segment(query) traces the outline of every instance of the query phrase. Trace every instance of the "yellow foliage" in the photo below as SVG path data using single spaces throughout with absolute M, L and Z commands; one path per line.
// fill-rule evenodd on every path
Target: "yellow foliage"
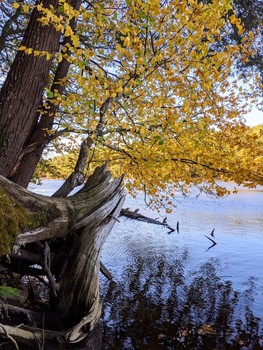
M 262 182 L 262 139 L 242 124 L 242 115 L 246 110 L 246 104 L 249 99 L 258 100 L 256 87 L 260 82 L 256 80 L 246 88 L 238 89 L 242 82 L 231 77 L 235 56 L 242 54 L 245 61 L 251 51 L 252 33 L 237 46 L 226 46 L 222 51 L 214 49 L 223 31 L 226 36 L 231 23 L 241 34 L 243 29 L 239 19 L 233 14 L 227 19 L 229 13 L 233 13 L 230 1 L 224 0 L 205 3 L 197 0 L 161 2 L 157 0 L 143 0 L 112 1 L 111 6 L 106 2 L 96 2 L 91 6 L 84 4 L 79 11 L 75 11 L 66 0 L 60 0 L 59 12 L 44 8 L 41 4 L 36 5 L 42 16 L 40 20 L 43 25 L 52 25 L 70 40 L 58 53 L 45 53 L 47 59 L 56 59 L 59 63 L 64 58 L 71 62 L 70 74 L 61 82 L 67 86 L 66 96 L 54 96 L 53 103 L 60 104 L 62 114 L 59 122 L 90 136 L 94 141 L 94 165 L 108 161 L 116 176 L 125 173 L 128 190 L 145 190 L 156 198 L 159 192 L 167 193 L 162 201 L 169 201 L 170 194 L 180 190 L 186 194 L 192 184 L 202 190 L 222 195 L 226 192 L 214 183 L 215 178 L 242 183 L 252 186 Z M 70 20 L 79 17 L 76 30 L 71 29 Z M 29 48 L 20 47 L 24 52 L 38 55 Z M 72 150 L 69 141 L 67 151 Z

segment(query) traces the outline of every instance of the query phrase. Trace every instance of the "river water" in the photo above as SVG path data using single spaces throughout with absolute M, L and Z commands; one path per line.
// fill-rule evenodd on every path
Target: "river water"
M 104 246 L 102 254 L 102 261 L 113 275 L 113 282 L 101 276 L 101 296 L 103 304 L 102 322 L 104 330 L 103 350 L 122 349 L 128 350 L 139 349 L 195 349 L 199 350 L 228 349 L 263 349 L 263 187 L 251 190 L 240 187 L 238 194 L 218 199 L 203 194 L 196 199 L 195 195 L 185 198 L 178 195 L 175 201 L 177 208 L 170 214 L 152 212 L 145 207 L 142 195 L 135 198 L 127 197 L 124 207 L 132 209 L 140 208 L 140 213 L 162 220 L 166 215 L 169 225 L 175 228 L 179 221 L 179 233 L 175 232 L 169 234 L 166 228 L 121 217 L 115 226 Z M 45 195 L 51 195 L 62 182 L 58 180 L 43 180 L 42 186 L 31 185 L 29 189 Z M 205 235 L 213 239 L 217 244 L 211 247 L 212 243 Z M 214 238 L 210 235 L 214 228 Z

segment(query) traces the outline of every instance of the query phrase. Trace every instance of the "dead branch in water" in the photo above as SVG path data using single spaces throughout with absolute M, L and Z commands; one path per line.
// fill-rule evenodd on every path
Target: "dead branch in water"
M 161 223 L 158 219 L 154 219 L 146 216 L 139 213 L 139 209 L 135 209 L 134 211 L 129 210 L 129 208 L 127 208 L 121 210 L 120 215 L 123 216 L 128 217 L 128 218 L 137 220 L 153 224 L 162 226 L 168 228 L 169 230 L 168 232 L 169 234 L 175 231 L 175 229 L 171 227 L 167 224 L 166 217 Z
M 205 235 L 205 237 L 209 239 L 212 243 L 212 244 L 206 251 L 206 252 L 212 248 L 218 243 L 216 242 L 211 238 L 209 236 Z M 214 231 L 213 229 L 212 234 Z

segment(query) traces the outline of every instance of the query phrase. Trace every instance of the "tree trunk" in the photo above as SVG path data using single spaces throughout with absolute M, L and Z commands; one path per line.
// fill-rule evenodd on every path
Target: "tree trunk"
M 93 143 L 93 141 L 89 136 L 84 140 L 83 140 L 81 144 L 77 162 L 73 172 L 70 175 L 65 181 L 62 185 L 52 196 L 55 197 L 67 197 L 75 187 L 79 186 L 83 184 L 85 180 L 85 174 L 84 174 L 86 166 L 90 148 Z
M 52 103 L 52 100 L 47 100 L 46 107 L 43 104 L 39 106 L 39 110 L 41 110 L 41 114 L 38 121 L 34 126 L 20 153 L 19 157 L 11 173 L 9 173 L 8 178 L 21 186 L 26 187 L 32 178 L 33 174 L 45 148 L 50 141 L 50 136 L 48 131 L 52 130 L 55 117 L 59 107 L 59 104 Z M 62 95 L 65 90 L 66 86 L 65 82 L 61 84 L 61 81 L 67 77 L 68 72 L 70 65 L 70 63 L 68 59 L 63 58 L 61 62 L 58 64 L 50 91 Z M 72 44 L 71 37 L 65 37 L 62 46 L 65 50 L 64 55 L 70 57 L 72 52 L 69 48 Z M 79 10 L 82 0 L 72 0 L 67 2 L 69 2 L 75 10 Z M 73 17 L 70 22 L 70 27 L 74 33 L 77 23 L 77 19 Z
M 51 59 L 46 60 L 46 55 L 35 56 L 32 54 L 27 54 L 23 51 L 18 51 L 7 77 L 0 92 L 0 174 L 6 177 L 10 174 L 18 158 L 32 125 L 35 121 L 37 110 L 41 101 L 44 88 L 47 84 L 52 61 Z M 21 45 L 34 50 L 47 52 L 52 54 L 58 51 L 60 35 L 52 25 L 43 26 L 38 20 L 41 16 L 36 7 L 33 11 Z M 57 9 L 58 4 L 58 0 L 44 0 L 42 4 L 46 7 L 52 6 Z
M 82 189 L 76 194 L 66 198 L 46 197 L 32 193 L 0 176 L 0 188 L 19 205 L 23 206 L 32 217 L 38 217 L 37 214 L 46 216 L 47 222 L 44 227 L 38 227 L 26 232 L 20 233 L 17 238 L 13 248 L 13 252 L 9 256 L 10 261 L 1 263 L 12 270 L 18 268 L 18 261 L 23 262 L 23 272 L 15 270 L 21 274 L 30 274 L 29 268 L 34 261 L 42 265 L 41 273 L 47 276 L 51 293 L 49 311 L 45 313 L 45 324 L 56 333 L 60 340 L 68 343 L 81 341 L 97 326 L 101 309 L 99 295 L 99 270 L 101 249 L 114 224 L 123 204 L 124 199 L 121 188 L 122 179 L 112 180 L 106 166 L 96 169 Z M 23 333 L 25 337 L 25 345 L 34 332 L 43 332 L 38 329 L 30 329 L 25 327 L 26 333 L 20 332 L 17 338 L 15 330 L 9 329 L 16 341 L 23 343 Z M 49 338 L 54 338 L 54 334 L 44 330 Z M 38 328 L 43 326 L 35 319 Z M 59 325 L 60 331 L 55 330 Z

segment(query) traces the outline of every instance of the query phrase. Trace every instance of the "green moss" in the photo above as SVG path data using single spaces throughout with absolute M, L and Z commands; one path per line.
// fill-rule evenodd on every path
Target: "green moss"
M 33 225 L 32 229 L 33 228 L 38 228 L 36 227 L 46 226 L 48 222 L 60 216 L 61 214 L 60 210 L 57 208 L 55 204 L 51 204 L 43 206 L 41 206 L 36 202 L 34 206 L 33 207 L 34 212 L 31 216 L 31 226 Z
M 15 241 L 18 234 L 29 226 L 29 220 L 30 222 L 28 211 L 13 200 L 7 196 L 6 192 L 2 189 L 0 189 L 0 249 L 0 255 L 6 254 L 10 252 L 10 248 Z
M 20 290 L 12 287 L 4 286 L 0 286 L 0 297 L 7 298 L 19 298 L 20 294 Z
M 48 205 L 43 208 L 36 202 L 33 209 L 33 212 L 31 212 L 17 203 L 16 201 L 9 197 L 7 193 L 2 189 L 0 189 L 0 255 L 8 254 L 18 235 L 20 233 L 30 229 L 35 229 L 38 227 L 45 226 L 50 220 L 55 218 L 59 216 L 60 212 L 55 205 Z

